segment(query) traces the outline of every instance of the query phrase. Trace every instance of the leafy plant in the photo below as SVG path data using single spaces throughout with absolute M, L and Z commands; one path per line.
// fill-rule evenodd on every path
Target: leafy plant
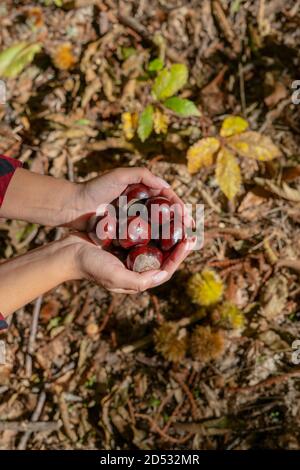
M 209 137 L 201 139 L 188 149 L 187 156 L 189 170 L 191 174 L 198 172 L 201 168 L 210 166 L 216 162 L 216 179 L 219 186 L 222 191 L 229 200 L 232 200 L 240 190 L 242 179 L 240 167 L 237 155 L 241 157 L 251 158 L 260 161 L 269 161 L 279 157 L 281 152 L 268 136 L 265 136 L 258 132 L 248 130 L 248 122 L 244 119 L 238 116 L 230 116 L 225 118 L 222 124 L 219 136 L 215 137 Z
M 34 57 L 41 49 L 42 45 L 38 43 L 28 43 L 24 41 L 15 44 L 0 53 L 0 77 L 7 78 L 14 78 L 18 76 L 23 70 L 23 69 L 33 61 Z
M 196 116 L 201 114 L 194 103 L 187 99 L 175 96 L 186 84 L 188 80 L 188 68 L 183 64 L 174 64 L 170 67 L 165 67 L 161 58 L 157 58 L 150 62 L 148 66 L 148 72 L 156 74 L 151 88 L 152 103 L 148 104 L 138 117 L 138 122 L 136 122 L 135 113 L 130 113 L 126 112 L 122 114 L 123 129 L 126 139 L 131 141 L 136 131 L 142 143 L 149 137 L 153 131 L 157 134 L 165 134 L 168 129 L 169 119 L 168 115 L 163 112 L 164 108 L 171 110 L 178 115 L 183 117 Z

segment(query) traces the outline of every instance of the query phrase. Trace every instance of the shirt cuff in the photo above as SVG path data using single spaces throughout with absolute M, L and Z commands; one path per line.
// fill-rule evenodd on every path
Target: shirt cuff
M 0 156 L 0 206 L 1 208 L 7 188 L 14 173 L 17 168 L 22 166 L 21 162 L 15 159 L 1 155 Z

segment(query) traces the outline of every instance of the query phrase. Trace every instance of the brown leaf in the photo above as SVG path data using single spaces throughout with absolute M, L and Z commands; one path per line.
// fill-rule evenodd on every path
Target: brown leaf
M 277 105 L 282 99 L 286 98 L 287 94 L 287 90 L 285 86 L 280 82 L 277 82 L 274 90 L 271 94 L 264 99 L 265 103 L 268 107 L 273 107 Z

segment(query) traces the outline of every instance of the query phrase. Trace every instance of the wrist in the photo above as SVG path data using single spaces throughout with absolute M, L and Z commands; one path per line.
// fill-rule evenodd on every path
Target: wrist
M 95 211 L 94 207 L 90 200 L 86 191 L 86 183 L 72 183 L 72 188 L 69 188 L 70 193 L 69 202 L 65 209 L 64 219 L 65 221 L 62 225 L 72 228 L 79 231 L 86 231 L 88 221 Z
M 82 241 L 79 235 L 71 234 L 53 244 L 54 251 L 54 255 L 57 260 L 58 264 L 60 268 L 61 276 L 60 282 L 66 282 L 66 281 L 82 279 L 84 277 L 81 270 L 80 263 L 80 256 L 82 245 Z

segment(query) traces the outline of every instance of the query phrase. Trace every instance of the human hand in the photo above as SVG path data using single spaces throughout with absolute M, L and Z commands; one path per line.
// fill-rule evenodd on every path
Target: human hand
M 193 248 L 196 242 L 196 239 L 187 239 L 178 244 L 171 254 L 164 263 L 160 270 L 153 270 L 141 273 L 134 272 L 127 269 L 123 263 L 117 257 L 90 242 L 84 234 L 78 233 L 74 233 L 69 236 L 76 247 L 76 269 L 74 277 L 88 279 L 102 286 L 112 292 L 118 293 L 135 294 L 157 286 L 169 280 Z
M 104 207 L 120 196 L 129 184 L 142 183 L 150 188 L 151 196 L 160 194 L 168 198 L 173 202 L 183 206 L 183 202 L 178 197 L 170 187 L 168 183 L 145 168 L 132 167 L 130 168 L 119 168 L 106 173 L 87 182 L 77 185 L 77 192 L 76 196 L 77 200 L 76 206 L 79 208 L 79 212 L 83 215 L 67 225 L 81 231 L 85 231 L 87 227 L 87 223 L 90 215 L 95 214 L 100 206 L 104 212 Z
M 136 293 L 156 286 L 170 279 L 181 263 L 189 253 L 197 240 L 191 239 L 182 240 L 171 253 L 160 270 L 153 270 L 142 273 L 138 273 L 128 270 L 116 256 L 91 243 L 84 234 L 74 234 L 81 238 L 81 245 L 78 256 L 78 271 L 82 277 L 92 280 L 113 292 Z M 154 175 L 145 168 L 119 168 L 81 185 L 80 202 L 85 214 L 94 214 L 101 206 L 103 213 L 106 206 L 121 195 L 128 185 L 142 183 L 149 187 L 153 196 L 159 195 L 167 197 L 173 204 L 178 204 L 184 209 L 184 203 L 175 193 L 165 181 Z M 74 227 L 83 231 L 87 229 L 88 217 L 79 221 L 75 221 Z M 77 226 L 80 221 L 80 227 Z

